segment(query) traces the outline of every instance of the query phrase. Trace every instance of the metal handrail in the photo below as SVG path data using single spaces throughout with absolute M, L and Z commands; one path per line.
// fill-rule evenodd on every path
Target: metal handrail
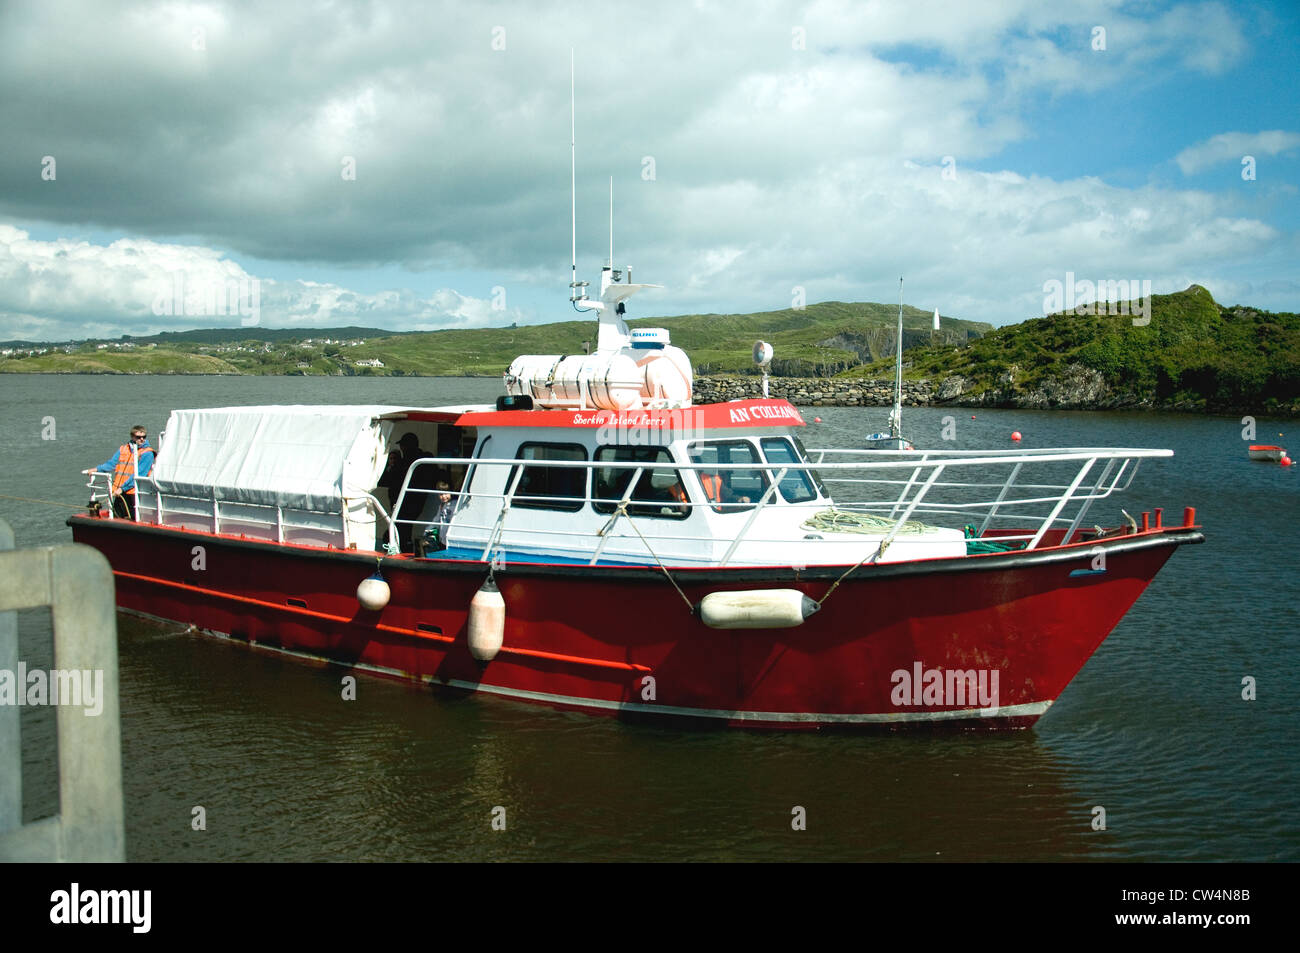
M 1034 534 L 1004 538 L 1029 540 L 1030 548 L 1038 546 L 1050 525 L 1069 522 L 1071 536 L 1093 501 L 1103 499 L 1120 489 L 1119 482 L 1127 474 L 1131 483 L 1132 469 L 1127 458 L 1108 485 L 1106 481 L 1118 458 L 1172 457 L 1172 450 L 1071 448 L 1063 450 L 997 451 L 957 451 L 939 456 L 932 452 L 871 452 L 871 459 L 838 463 L 782 463 L 780 474 L 755 504 L 741 504 L 749 511 L 745 524 L 733 539 L 723 560 L 730 559 L 740 541 L 754 541 L 750 533 L 760 511 L 778 504 L 784 508 L 824 509 L 829 501 L 823 498 L 797 503 L 786 502 L 774 491 L 788 472 L 910 469 L 907 480 L 875 481 L 904 487 L 899 496 L 888 499 L 833 504 L 839 507 L 862 511 L 889 509 L 892 517 L 903 507 L 904 515 L 894 526 L 894 536 L 913 514 L 988 510 L 980 534 L 995 519 L 1026 519 L 1039 527 Z M 667 461 L 523 460 L 516 458 L 474 459 L 475 467 L 515 467 L 512 484 L 503 495 L 476 490 L 474 495 L 502 500 L 483 559 L 501 540 L 510 503 L 516 502 L 518 483 L 525 468 L 590 469 L 621 469 L 634 471 L 620 503 L 631 502 L 630 492 L 645 469 L 692 472 L 749 471 L 769 472 L 775 465 L 762 461 L 728 464 Z M 1078 462 L 1082 465 L 1070 484 L 1016 483 L 1016 479 L 1026 463 Z M 938 480 L 947 468 L 1015 464 L 1011 477 L 1001 483 L 963 483 Z M 994 501 L 930 502 L 925 497 L 936 487 L 962 488 L 999 487 L 999 493 Z M 588 487 L 582 496 L 528 496 L 529 502 L 542 505 L 595 504 Z M 538 529 L 520 526 L 509 531 L 516 536 L 589 537 L 590 532 L 568 532 L 556 528 Z M 1099 459 L 1108 459 L 1107 468 L 1089 490 L 1079 494 L 1079 485 Z M 677 532 L 657 536 L 676 541 L 716 541 L 716 535 L 699 536 Z M 616 523 L 626 513 L 618 513 L 601 528 L 599 549 L 603 551 Z M 1006 499 L 1012 489 L 1062 491 L 1046 495 Z M 1024 506 L 1053 503 L 1053 511 L 1045 515 L 1014 512 Z M 419 462 L 436 465 L 465 464 L 462 458 L 425 458 Z M 1060 515 L 1073 503 L 1083 507 L 1073 517 Z M 927 469 L 929 474 L 915 494 L 909 492 Z M 690 510 L 711 505 L 687 501 Z M 461 521 L 461 528 L 485 528 Z M 883 453 L 900 459 L 880 460 Z M 414 524 L 420 520 L 397 520 Z
M 383 517 L 387 525 L 387 548 L 390 554 L 395 554 L 400 551 L 400 546 L 397 540 L 395 522 L 393 515 L 388 513 L 379 500 L 367 491 L 354 495 L 341 497 L 344 504 L 344 514 L 346 518 L 346 504 L 352 500 L 366 500 L 373 504 L 378 515 Z M 282 516 L 282 507 L 276 506 L 277 521 L 280 526 L 280 541 L 283 542 Z
M 598 560 L 612 539 L 631 539 L 626 531 L 615 532 L 621 520 L 649 520 L 632 527 L 639 537 L 684 543 L 729 541 L 722 563 L 733 557 L 741 543 L 789 542 L 789 535 L 769 541 L 770 532 L 755 537 L 761 514 L 775 511 L 795 515 L 835 507 L 846 511 L 887 515 L 893 524 L 882 538 L 867 533 L 864 538 L 888 545 L 914 515 L 984 515 L 976 534 L 982 535 L 994 521 L 1024 520 L 1033 530 L 999 539 L 1023 539 L 1035 549 L 1052 526 L 1066 524 L 1065 540 L 1073 539 L 1092 503 L 1128 488 L 1142 459 L 1170 457 L 1173 451 L 1136 448 L 1068 448 L 1060 449 L 969 451 L 902 451 L 812 450 L 808 462 L 770 462 L 763 458 L 741 463 L 711 463 L 676 460 L 563 460 L 500 458 L 427 457 L 414 461 L 404 479 L 391 513 L 368 491 L 342 497 L 342 512 L 336 514 L 345 525 L 348 502 L 365 499 L 384 520 L 389 552 L 394 551 L 398 525 L 425 525 L 426 518 L 398 519 L 406 494 L 449 494 L 458 499 L 456 527 L 489 533 L 479 559 L 486 561 L 507 533 L 517 542 L 535 537 L 591 539 L 591 527 L 576 531 L 555 527 L 507 526 L 507 515 L 521 498 L 518 490 L 526 469 L 628 470 L 629 478 L 620 500 L 593 497 L 592 481 L 585 480 L 579 496 L 527 495 L 529 505 L 590 507 L 604 502 L 616 506 L 599 533 L 593 560 Z M 685 487 L 688 473 L 750 472 L 762 474 L 767 487 L 754 503 L 738 503 L 726 518 L 745 510 L 746 520 L 721 538 L 717 532 L 690 532 L 697 522 L 673 525 L 671 533 L 653 529 L 657 513 L 628 512 L 628 505 L 657 502 L 632 499 L 644 473 L 656 471 L 673 472 Z M 411 486 L 415 470 L 429 466 L 486 468 L 511 467 L 511 477 L 499 492 L 484 492 L 480 478 L 474 491 Z M 888 492 L 861 500 L 834 501 L 820 494 L 810 500 L 787 502 L 778 489 L 788 474 L 826 474 L 824 483 L 891 488 Z M 1026 465 L 1079 464 L 1069 484 L 1019 482 Z M 226 513 L 215 495 L 204 498 L 161 492 L 152 477 L 137 477 L 155 493 L 156 513 L 161 517 L 163 498 L 212 502 L 217 529 Z M 259 520 L 245 510 L 238 520 L 276 527 L 276 538 L 284 542 L 285 529 L 283 507 L 241 502 L 240 506 L 275 511 L 274 519 Z M 467 521 L 465 503 L 472 497 L 500 502 L 490 522 Z M 934 500 L 930 495 L 942 490 L 968 493 L 985 489 L 998 492 L 976 499 Z M 717 507 L 711 502 L 699 502 L 699 484 L 684 503 L 688 514 Z M 1010 474 L 1002 482 L 990 481 L 978 468 L 1010 466 Z M 1083 483 L 1095 465 L 1104 460 L 1105 466 L 1094 482 Z M 964 470 L 983 478 L 964 483 L 951 476 Z M 1051 512 L 1026 512 L 1031 508 L 1049 506 Z M 101 474 L 91 474 L 92 489 Z
M 200 497 L 189 494 L 162 493 L 151 476 L 137 476 L 137 487 L 142 483 L 149 484 L 155 500 L 155 522 L 162 525 L 163 498 L 168 497 L 174 500 L 186 500 L 212 504 L 213 531 L 218 532 L 222 519 L 234 519 L 238 522 L 275 527 L 277 542 L 285 542 L 284 506 L 241 501 L 223 500 L 215 495 Z M 370 493 L 362 491 L 339 497 L 343 505 L 338 513 L 320 511 L 320 515 L 339 516 L 342 524 L 346 524 L 347 504 L 359 500 L 365 500 L 372 504 L 377 516 L 381 517 L 387 528 L 388 547 L 392 553 L 397 551 L 395 520 L 378 499 Z M 223 516 L 220 508 L 222 503 L 238 505 L 242 507 L 274 511 L 274 518 L 258 519 L 246 513 L 237 517 Z M 109 477 L 108 473 L 94 473 L 87 486 L 94 489 L 95 478 L 100 476 Z M 139 508 L 137 504 L 137 521 L 139 521 Z

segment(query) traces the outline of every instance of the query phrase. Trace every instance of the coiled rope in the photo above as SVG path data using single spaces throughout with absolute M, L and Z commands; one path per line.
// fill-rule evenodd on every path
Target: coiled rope
M 818 512 L 804 522 L 802 528 L 823 532 L 885 535 L 892 531 L 897 524 L 897 520 L 860 512 L 840 510 L 832 508 Z M 938 532 L 941 528 L 928 525 L 918 520 L 908 520 L 899 528 L 898 533 L 915 535 Z
M 916 520 L 909 520 L 899 525 L 897 520 L 860 512 L 839 510 L 833 508 L 816 513 L 802 524 L 803 528 L 826 532 L 887 536 L 898 526 L 896 535 L 921 535 L 937 532 L 941 529 Z M 825 603 L 847 577 L 867 562 L 877 560 L 884 554 L 887 544 L 883 537 L 876 550 L 868 552 L 855 564 L 838 577 L 818 602 L 819 607 Z

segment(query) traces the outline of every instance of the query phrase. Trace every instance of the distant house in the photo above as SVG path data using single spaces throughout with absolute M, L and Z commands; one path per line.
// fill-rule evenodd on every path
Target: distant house
M 373 359 L 363 359 L 355 362 L 355 366 L 362 367 L 372 367 L 381 368 L 385 366 L 381 360 L 375 358 Z

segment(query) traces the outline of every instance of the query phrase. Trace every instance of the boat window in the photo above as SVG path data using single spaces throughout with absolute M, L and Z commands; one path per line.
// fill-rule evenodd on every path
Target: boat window
M 444 424 L 439 426 L 437 440 L 437 456 L 441 458 L 457 458 L 469 460 L 474 454 L 477 429 Z M 448 473 L 450 486 L 453 491 L 460 491 L 466 484 L 468 473 L 467 464 L 445 464 Z
M 465 495 L 462 499 L 462 506 L 467 502 L 477 469 L 477 464 L 470 463 L 463 484 L 462 490 Z M 476 459 L 488 457 L 487 448 L 492 440 L 492 434 L 483 437 L 477 448 L 472 450 L 472 459 Z
M 582 508 L 587 496 L 587 469 L 574 467 L 552 467 L 537 465 L 524 467 L 514 498 L 514 506 L 576 511 Z M 517 459 L 535 461 L 587 461 L 586 450 L 581 444 L 524 443 L 517 453 Z M 512 469 L 510 480 L 515 476 Z
M 803 463 L 811 463 L 807 450 L 800 437 L 792 434 L 791 439 L 798 452 L 798 457 Z M 814 470 L 804 471 L 810 475 L 817 489 L 823 497 L 830 497 L 818 471 Z
M 792 471 L 786 473 L 779 485 L 779 491 L 785 500 L 792 503 L 805 502 L 817 498 L 817 492 L 808 471 Z M 774 465 L 806 463 L 806 457 L 796 453 L 794 446 L 785 438 L 761 438 L 760 443 L 764 456 L 769 463 Z M 777 475 L 773 471 L 772 478 Z
M 628 515 L 683 519 L 691 514 L 680 473 L 670 467 L 656 468 L 643 471 L 630 497 L 627 511 Z M 613 513 L 626 491 L 635 468 L 596 467 L 593 471 L 593 507 L 599 513 Z M 664 447 L 602 446 L 597 449 L 594 459 L 598 462 L 672 463 L 672 457 Z
M 753 469 L 721 470 L 711 472 L 706 469 L 694 471 L 705 497 L 715 504 L 713 508 L 717 513 L 749 509 L 762 497 L 768 487 L 768 478 L 761 466 Z M 742 440 L 702 441 L 691 444 L 687 449 L 691 462 L 698 464 L 761 464 L 757 449 L 750 442 Z

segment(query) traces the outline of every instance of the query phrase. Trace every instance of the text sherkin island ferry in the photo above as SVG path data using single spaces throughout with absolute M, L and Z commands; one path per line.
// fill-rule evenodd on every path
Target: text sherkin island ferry
M 135 519 L 122 519 L 104 505 L 112 475 L 92 475 L 92 512 L 68 519 L 75 539 L 101 550 L 113 566 L 120 608 L 233 639 L 400 679 L 598 713 L 766 728 L 946 726 L 978 729 L 1028 727 L 1047 710 L 1180 544 L 1204 541 L 1188 508 L 1180 526 L 1164 526 L 1160 510 L 1106 530 L 1088 521 L 1093 505 L 1128 487 L 1142 459 L 1172 456 L 1168 450 L 1104 449 L 945 451 L 806 450 L 798 435 L 805 422 L 796 408 L 779 398 L 693 405 L 691 362 L 662 329 L 627 329 L 623 302 L 641 288 L 607 264 L 596 301 L 575 282 L 573 301 L 598 312 L 598 347 L 588 355 L 518 357 L 495 406 L 268 406 L 172 411 L 151 473 L 139 476 Z

